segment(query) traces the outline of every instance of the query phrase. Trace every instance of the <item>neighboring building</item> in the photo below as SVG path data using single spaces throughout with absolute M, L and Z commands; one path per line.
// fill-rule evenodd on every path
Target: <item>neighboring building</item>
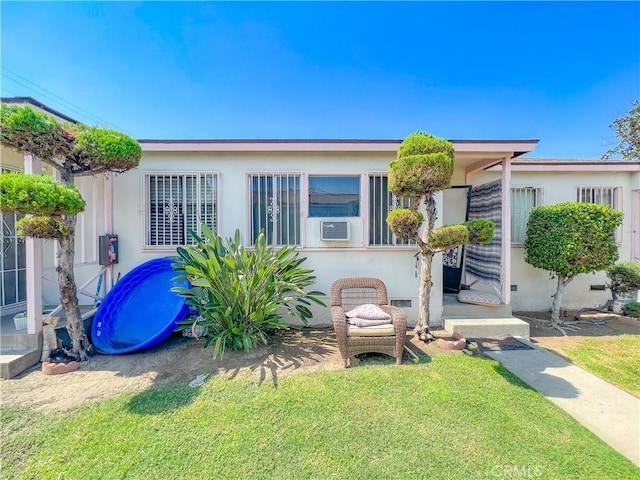
M 388 164 L 394 159 L 401 140 L 158 140 L 140 140 L 144 152 L 139 168 L 119 175 L 82 178 L 78 186 L 90 205 L 78 224 L 77 284 L 88 283 L 102 270 L 97 261 L 97 237 L 111 232 L 119 235 L 119 263 L 104 270 L 107 283 L 153 257 L 174 255 L 176 247 L 191 242 L 188 229 L 199 230 L 201 222 L 228 238 L 239 228 L 243 241 L 250 245 L 260 229 L 265 229 L 272 245 L 296 245 L 318 278 L 317 289 L 328 293 L 332 282 L 339 277 L 365 275 L 384 279 L 392 302 L 405 308 L 411 325 L 417 321 L 419 277 L 416 247 L 393 237 L 385 222 L 388 211 L 406 204 L 387 191 Z M 445 291 L 455 291 L 461 283 L 473 284 L 472 288 L 491 291 L 515 310 L 545 310 L 550 308 L 554 284 L 547 273 L 524 263 L 522 243 L 527 216 L 532 206 L 578 200 L 608 204 L 625 212 L 625 220 L 619 231 L 620 260 L 640 260 L 640 162 L 588 160 L 549 160 L 521 158 L 534 150 L 538 140 L 454 140 L 455 168 L 451 188 L 438 194 L 438 225 L 463 222 L 466 218 L 489 217 L 498 222 L 498 233 L 491 246 L 462 248 L 434 258 L 431 310 L 432 325 L 440 324 Z M 568 288 L 565 298 L 567 309 L 600 305 L 611 295 L 598 289 L 607 281 L 604 273 L 579 276 Z M 329 309 L 315 306 L 313 325 L 330 325 Z M 44 274 L 52 279 L 52 245 L 44 241 Z M 23 158 L 2 149 L 2 164 L 21 169 Z M 43 291 L 44 303 L 57 303 L 57 285 L 47 281 Z M 14 275 L 10 262 L 3 261 L 3 279 Z M 16 297 L 14 307 L 24 306 L 24 287 L 18 280 L 21 296 Z M 92 297 L 81 297 L 81 303 L 93 303 Z M 36 101 L 21 99 L 41 108 Z M 13 234 L 4 237 L 20 242 Z

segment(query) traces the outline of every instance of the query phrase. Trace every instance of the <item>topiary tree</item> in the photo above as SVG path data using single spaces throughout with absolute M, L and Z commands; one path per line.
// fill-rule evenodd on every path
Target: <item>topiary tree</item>
M 0 143 L 23 153 L 30 153 L 59 172 L 61 183 L 57 183 L 52 176 L 17 173 L 3 174 L 0 178 L 0 211 L 22 213 L 33 215 L 19 220 L 17 227 L 19 234 L 35 238 L 52 239 L 58 241 L 57 270 L 61 301 L 67 318 L 67 329 L 72 342 L 72 353 L 81 360 L 87 360 L 87 351 L 90 347 L 84 328 L 79 308 L 73 267 L 75 251 L 74 245 L 75 227 L 78 213 L 84 210 L 85 203 L 74 185 L 74 177 L 85 175 L 94 175 L 105 172 L 124 172 L 137 166 L 141 157 L 141 148 L 138 142 L 127 135 L 111 130 L 79 124 L 60 123 L 52 116 L 25 106 L 2 104 L 0 108 Z
M 476 220 L 457 225 L 450 225 L 434 229 L 437 212 L 434 194 L 449 187 L 454 165 L 454 148 L 452 143 L 423 132 L 416 132 L 405 139 L 399 147 L 396 160 L 391 162 L 389 172 L 389 189 L 397 196 L 412 198 L 412 209 L 397 209 L 390 212 L 386 220 L 396 238 L 416 241 L 421 254 L 421 278 L 419 298 L 419 319 L 414 330 L 424 342 L 433 338 L 429 332 L 430 324 L 429 304 L 432 285 L 431 274 L 433 255 L 467 243 L 487 243 L 492 240 L 495 224 L 488 220 Z M 419 209 L 424 202 L 424 214 Z M 418 232 L 424 223 L 422 233 Z
M 555 205 L 535 207 L 529 217 L 524 245 L 525 261 L 535 267 L 549 271 L 552 277 L 557 277 L 557 288 L 553 298 L 551 313 L 551 325 L 566 335 L 567 325 L 560 321 L 560 307 L 567 285 L 580 273 L 592 273 L 610 268 L 618 260 L 618 248 L 615 238 L 616 228 L 622 224 L 622 214 L 608 206 L 576 202 L 567 202 Z
M 618 262 L 607 270 L 607 275 L 609 279 L 608 287 L 611 291 L 613 299 L 606 303 L 604 308 L 608 309 L 614 302 L 623 296 L 640 290 L 640 263 L 634 262 Z

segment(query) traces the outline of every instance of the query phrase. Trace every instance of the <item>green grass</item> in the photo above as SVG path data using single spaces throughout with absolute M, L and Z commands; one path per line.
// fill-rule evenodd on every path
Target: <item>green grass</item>
M 640 398 L 640 335 L 621 335 L 616 337 L 603 339 L 597 338 L 589 338 L 584 340 L 575 349 L 567 351 L 570 360 L 615 385 Z
M 435 479 L 492 478 L 518 473 L 520 478 L 554 478 L 640 479 L 640 470 L 558 408 L 510 374 L 496 362 L 478 357 L 439 355 L 429 363 L 409 365 L 362 365 L 346 370 L 293 375 L 275 384 L 258 384 L 247 378 L 211 377 L 200 389 L 178 386 L 119 396 L 66 414 L 47 415 L 24 408 L 2 408 L 2 478 L 23 479 L 265 479 L 339 478 L 348 479 L 431 478 Z

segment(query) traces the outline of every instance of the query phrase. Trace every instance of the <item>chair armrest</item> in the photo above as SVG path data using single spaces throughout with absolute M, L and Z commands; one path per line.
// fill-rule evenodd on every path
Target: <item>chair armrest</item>
M 343 308 L 339 306 L 331 306 L 331 313 L 333 325 L 336 332 L 336 336 L 340 337 L 344 337 L 346 340 L 347 318 L 345 312 Z
M 395 328 L 396 335 L 406 336 L 407 322 L 406 315 L 403 309 L 399 307 L 388 305 L 380 305 L 380 308 L 387 313 L 391 315 L 393 324 Z

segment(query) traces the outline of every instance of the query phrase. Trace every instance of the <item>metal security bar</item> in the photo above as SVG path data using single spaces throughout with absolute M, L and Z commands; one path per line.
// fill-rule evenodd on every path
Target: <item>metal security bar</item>
M 511 189 L 511 239 L 512 243 L 523 244 L 526 237 L 526 228 L 529 216 L 534 206 L 538 206 L 541 189 L 537 187 L 515 187 Z
M 369 176 L 369 246 L 378 246 L 415 245 L 415 240 L 410 240 L 396 239 L 386 221 L 389 212 L 398 208 L 411 208 L 413 200 L 409 198 L 398 197 L 388 190 L 388 178 L 386 174 L 373 174 Z
M 190 229 L 200 235 L 202 222 L 210 227 L 213 232 L 217 232 L 218 186 L 217 173 L 193 173 L 191 174 L 147 174 L 145 184 L 148 199 L 147 212 L 147 245 L 154 246 L 176 246 L 195 243 L 195 239 L 189 234 Z
M 253 243 L 260 231 L 264 230 L 269 244 L 278 245 L 301 245 L 301 216 L 300 193 L 300 174 L 249 174 L 249 181 L 251 196 L 251 238 Z
M 584 202 L 610 206 L 615 209 L 619 209 L 618 205 L 619 203 L 618 196 L 620 187 L 605 187 L 603 186 L 587 187 L 582 186 L 578 191 L 578 202 Z

